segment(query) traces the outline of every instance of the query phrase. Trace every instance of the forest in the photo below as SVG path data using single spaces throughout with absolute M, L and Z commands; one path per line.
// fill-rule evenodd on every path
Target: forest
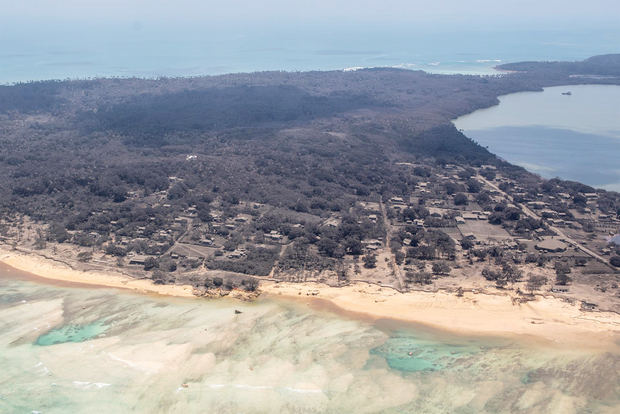
M 480 108 L 495 105 L 500 94 L 580 82 L 574 75 L 600 75 L 589 82 L 618 83 L 618 56 L 606 56 L 575 63 L 519 63 L 500 67 L 517 73 L 493 76 L 439 75 L 395 69 L 293 73 L 269 72 L 191 78 L 129 79 L 106 79 L 33 82 L 0 87 L 0 212 L 6 224 L 25 217 L 48 228 L 40 242 L 72 243 L 81 246 L 95 246 L 111 256 L 123 257 L 133 253 L 161 256 L 190 231 L 179 222 L 188 216 L 211 236 L 226 239 L 229 246 L 205 261 L 207 268 L 262 275 L 268 274 L 277 259 L 279 269 L 306 267 L 319 269 L 333 267 L 346 254 L 361 253 L 360 243 L 367 238 L 385 238 L 385 229 L 362 218 L 355 206 L 361 201 L 375 202 L 410 193 L 425 172 L 418 171 L 419 177 L 404 174 L 398 163 L 422 160 L 429 165 L 492 166 L 525 183 L 530 175 L 524 170 L 504 162 L 458 131 L 449 120 Z M 251 225 L 233 230 L 215 224 L 214 212 L 230 220 L 242 213 L 252 217 Z M 450 258 L 454 249 L 440 232 L 429 232 L 423 237 L 443 247 L 427 254 Z M 264 237 L 284 236 L 291 242 L 278 257 L 278 250 L 265 245 Z M 253 243 L 239 260 L 220 257 L 223 251 L 233 251 L 251 239 Z M 316 224 L 337 215 L 340 221 L 336 230 Z M 411 250 L 409 257 L 419 259 L 428 253 Z M 469 190 L 457 187 L 452 192 Z

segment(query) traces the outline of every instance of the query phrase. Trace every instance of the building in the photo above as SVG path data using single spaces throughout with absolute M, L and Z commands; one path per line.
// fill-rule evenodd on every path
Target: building
M 149 256 L 139 255 L 135 255 L 129 259 L 129 264 L 132 265 L 137 265 L 144 266 L 148 257 Z
M 550 253 L 557 253 L 561 252 L 566 251 L 567 245 L 563 242 L 557 239 L 551 238 L 546 238 L 541 241 L 534 246 L 538 250 Z

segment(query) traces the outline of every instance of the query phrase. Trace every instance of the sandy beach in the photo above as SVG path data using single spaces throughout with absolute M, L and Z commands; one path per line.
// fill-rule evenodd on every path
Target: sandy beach
M 583 312 L 578 304 L 571 304 L 557 298 L 537 296 L 536 300 L 525 303 L 514 303 L 510 294 L 490 294 L 465 292 L 462 297 L 446 292 L 416 292 L 400 293 L 394 290 L 365 283 L 357 283 L 349 286 L 336 288 L 318 284 L 306 283 L 302 284 L 266 282 L 260 287 L 266 294 L 281 297 L 326 301 L 345 312 L 355 313 L 370 319 L 391 319 L 425 325 L 433 328 L 466 335 L 527 336 L 560 345 L 572 346 L 577 345 L 581 346 L 608 349 L 610 344 L 615 344 L 620 337 L 620 315 L 612 312 Z
M 612 312 L 585 312 L 580 309 L 580 304 L 572 304 L 555 297 L 538 295 L 535 300 L 518 304 L 511 295 L 502 293 L 494 294 L 465 292 L 460 297 L 453 293 L 441 291 L 435 292 L 418 291 L 402 293 L 392 289 L 366 283 L 357 283 L 342 287 L 335 287 L 314 283 L 291 283 L 262 280 L 260 286 L 263 296 L 291 300 L 303 300 L 317 307 L 327 307 L 331 310 L 347 313 L 351 316 L 374 320 L 385 319 L 420 324 L 454 333 L 470 335 L 515 336 L 527 336 L 560 345 L 596 347 L 608 349 L 610 344 L 616 344 L 620 336 L 620 315 Z M 27 272 L 34 278 L 64 283 L 127 289 L 137 293 L 154 294 L 182 297 L 195 297 L 192 286 L 186 285 L 155 285 L 149 280 L 134 279 L 121 273 L 76 270 L 65 264 L 31 254 L 12 250 L 0 249 L 0 262 L 20 271 Z
M 63 263 L 47 259 L 42 257 L 13 250 L 9 250 L 0 248 L 0 262 L 20 271 L 29 273 L 38 278 L 74 284 L 126 289 L 141 293 L 183 297 L 194 297 L 192 285 L 156 285 L 151 280 L 135 279 L 120 273 L 77 270 Z

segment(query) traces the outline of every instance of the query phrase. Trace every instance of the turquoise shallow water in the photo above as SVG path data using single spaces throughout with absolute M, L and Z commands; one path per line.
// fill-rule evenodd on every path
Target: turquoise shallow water
M 442 342 L 424 337 L 414 332 L 402 331 L 392 332 L 389 338 L 379 346 L 370 350 L 370 355 L 378 355 L 385 359 L 390 368 L 404 372 L 416 372 L 448 370 L 456 365 L 461 361 L 483 351 L 483 347 L 479 344 L 469 344 L 464 340 L 452 342 Z
M 104 323 L 100 321 L 97 321 L 92 323 L 84 325 L 66 325 L 53 329 L 37 338 L 35 342 L 36 345 L 47 346 L 71 342 L 83 342 L 97 337 L 104 333 L 107 328 Z
M 461 337 L 407 325 L 377 324 L 349 319 L 326 312 L 309 309 L 306 305 L 269 300 L 246 303 L 224 300 L 193 300 L 139 296 L 113 290 L 54 287 L 6 277 L 6 269 L 0 269 L 0 369 L 0 413 L 23 413 L 111 412 L 118 413 L 345 413 L 511 413 L 612 413 L 620 409 L 620 356 L 616 350 L 605 352 L 558 349 L 505 339 Z

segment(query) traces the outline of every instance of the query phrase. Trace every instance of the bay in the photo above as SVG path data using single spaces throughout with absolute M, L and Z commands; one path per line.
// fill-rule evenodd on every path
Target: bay
M 454 120 L 454 124 L 468 136 L 497 155 L 512 163 L 519 165 L 546 178 L 558 177 L 609 190 L 620 191 L 620 86 L 610 85 L 574 85 L 545 88 L 542 92 L 523 92 L 500 97 L 499 105 L 477 111 Z

